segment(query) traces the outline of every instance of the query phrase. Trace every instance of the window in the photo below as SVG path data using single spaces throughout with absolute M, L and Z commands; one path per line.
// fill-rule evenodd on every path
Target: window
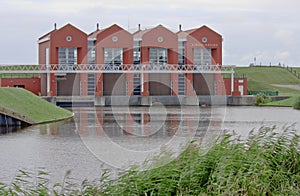
M 72 65 L 77 64 L 77 48 L 58 48 L 58 62 L 59 64 L 68 65 Z
M 134 76 L 133 87 L 134 85 L 133 95 L 140 95 L 141 93 L 141 80 L 140 75 L 139 73 L 135 73 Z
M 185 63 L 185 42 L 183 41 L 178 41 L 178 64 L 180 65 L 184 65 Z
M 49 48 L 46 48 L 46 65 L 49 65 L 49 59 L 50 61 L 49 55 L 50 57 L 49 52 Z
M 105 48 L 104 51 L 104 63 L 110 65 L 121 65 L 123 62 L 123 48 Z
M 95 41 L 93 40 L 89 40 L 88 43 L 88 64 L 95 64 L 96 60 L 95 49 Z
M 91 73 L 93 74 L 88 74 L 88 95 L 92 95 L 93 96 L 95 92 L 95 74 Z
M 210 65 L 212 64 L 211 55 L 211 49 L 201 48 L 194 48 L 194 65 Z
M 140 64 L 141 62 L 141 41 L 134 41 L 134 48 L 133 52 L 134 60 L 134 64 Z
M 179 74 L 178 77 L 178 95 L 185 95 L 185 78 L 184 74 Z
M 167 64 L 168 60 L 167 49 L 165 48 L 150 48 L 150 64 L 153 65 L 162 65 Z

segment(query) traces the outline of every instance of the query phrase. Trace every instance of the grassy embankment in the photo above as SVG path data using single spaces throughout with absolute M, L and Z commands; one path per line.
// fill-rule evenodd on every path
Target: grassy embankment
M 192 142 L 176 159 L 170 161 L 170 154 L 162 155 L 157 157 L 153 160 L 146 163 L 151 169 L 141 171 L 137 167 L 133 167 L 115 179 L 110 177 L 110 172 L 103 172 L 99 179 L 92 182 L 86 181 L 80 184 L 75 183 L 68 177 L 70 173 L 68 171 L 63 181 L 55 184 L 54 186 L 49 184 L 49 173 L 40 170 L 36 175 L 32 172 L 20 171 L 20 175 L 16 176 L 12 183 L 8 185 L 0 183 L 0 195 L 94 195 L 300 195 L 300 162 L 299 141 L 300 137 L 292 130 L 288 128 L 281 133 L 273 128 L 261 128 L 257 134 L 250 133 L 248 140 L 241 141 L 229 135 L 225 135 L 207 151 Z
M 257 91 L 278 91 L 280 96 L 288 96 L 292 97 L 286 100 L 279 101 L 275 101 L 267 103 L 264 105 L 275 106 L 293 106 L 294 101 L 293 97 L 300 96 L 300 90 L 289 88 L 286 86 L 300 86 L 300 80 L 295 75 L 291 74 L 288 70 L 278 67 L 235 67 L 235 73 L 239 75 L 245 74 L 248 79 L 248 90 Z M 275 86 L 279 84 L 281 86 Z
M 295 70 L 299 73 L 300 73 L 300 67 L 297 67 L 292 69 Z
M 236 67 L 235 69 L 235 73 L 239 75 L 244 74 L 245 74 L 248 79 L 248 89 L 250 90 L 269 91 L 278 91 L 280 96 L 289 96 L 300 95 L 300 91 L 298 90 L 293 89 L 285 87 L 279 87 L 275 85 L 296 85 L 300 86 L 300 81 L 297 77 L 292 74 L 287 70 L 279 67 Z
M 37 77 L 40 75 L 37 73 L 2 73 L 1 75 L 0 73 L 0 78 L 28 78 Z M 9 66 L 0 66 L 0 70 L 11 70 L 9 71 L 16 70 L 38 70 L 38 66 L 34 65 L 25 65 L 11 66 L 7 65 Z
M 52 121 L 69 118 L 73 116 L 73 113 L 69 111 L 62 108 L 56 106 L 50 103 L 35 95 L 30 92 L 20 88 L 0 88 L 0 107 L 25 117 L 33 122 L 33 124 L 42 123 Z

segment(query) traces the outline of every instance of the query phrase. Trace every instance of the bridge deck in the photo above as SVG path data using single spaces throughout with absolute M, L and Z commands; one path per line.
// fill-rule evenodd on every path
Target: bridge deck
M 209 65 L 180 65 L 168 64 L 160 65 L 140 64 L 132 65 L 134 64 L 118 65 L 91 64 L 62 65 L 56 64 L 46 65 L 0 65 L 0 74 L 8 73 L 12 74 L 17 73 L 52 73 L 229 73 L 234 74 L 233 66 Z

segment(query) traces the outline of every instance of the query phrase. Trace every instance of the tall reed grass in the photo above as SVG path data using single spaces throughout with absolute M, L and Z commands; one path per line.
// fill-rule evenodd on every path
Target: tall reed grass
M 300 195 L 300 170 L 299 137 L 294 130 L 287 128 L 281 132 L 276 131 L 275 127 L 265 127 L 255 132 L 251 132 L 248 138 L 243 141 L 231 134 L 226 134 L 221 139 L 216 142 L 214 146 L 204 153 L 204 149 L 192 141 L 187 148 L 175 159 L 162 166 L 154 167 L 158 164 L 159 166 L 165 159 L 165 155 L 158 156 L 150 161 L 152 169 L 146 170 L 140 170 L 139 167 L 134 166 L 115 179 L 110 177 L 110 172 L 104 171 L 98 180 L 91 182 L 84 181 L 82 184 L 73 184 L 67 174 L 64 181 L 49 187 L 48 173 L 42 171 L 35 176 L 28 172 L 20 171 L 20 173 L 10 185 L 0 184 L 0 195 L 17 195 L 21 194 L 26 195 Z

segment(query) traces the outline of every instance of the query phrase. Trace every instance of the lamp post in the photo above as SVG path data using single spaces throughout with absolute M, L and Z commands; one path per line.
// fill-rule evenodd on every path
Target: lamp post
M 256 57 L 254 57 L 254 64 L 256 67 Z

